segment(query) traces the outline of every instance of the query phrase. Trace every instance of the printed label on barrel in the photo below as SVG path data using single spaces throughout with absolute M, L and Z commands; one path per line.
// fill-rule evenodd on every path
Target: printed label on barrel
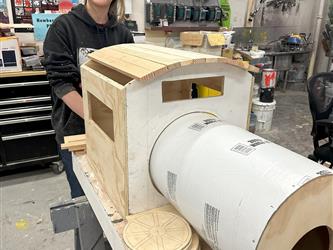
M 254 147 L 239 143 L 240 144 L 238 144 L 231 149 L 231 151 L 233 151 L 241 154 L 247 156 L 249 155 L 256 150 Z
M 188 128 L 201 132 L 200 131 L 202 130 L 211 124 L 218 123 L 216 122 L 221 122 L 221 120 L 213 118 L 214 119 L 206 119 L 199 123 L 195 123 Z
M 220 210 L 207 203 L 205 203 L 204 212 L 204 223 L 205 233 L 207 240 L 211 243 L 209 244 L 214 247 L 212 248 L 220 250 L 218 239 L 219 223 L 220 214 Z
M 167 182 L 168 192 L 170 199 L 171 199 L 176 202 L 176 189 L 177 175 L 169 171 L 168 170 L 167 177 Z

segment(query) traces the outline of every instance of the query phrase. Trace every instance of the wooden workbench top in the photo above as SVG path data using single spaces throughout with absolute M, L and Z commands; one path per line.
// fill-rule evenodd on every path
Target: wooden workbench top
M 77 178 L 81 185 L 85 193 L 86 197 L 94 212 L 103 230 L 105 235 L 110 243 L 113 249 L 122 250 L 129 250 L 125 243 L 123 239 L 123 232 L 125 227 L 128 222 L 127 220 L 123 220 L 119 214 L 114 207 L 113 203 L 109 199 L 104 191 L 102 186 L 98 182 L 92 171 L 86 155 L 81 153 L 73 153 L 73 169 Z M 164 207 L 151 210 L 165 211 L 172 212 L 178 214 L 178 213 L 171 204 Z M 212 250 L 205 243 L 201 241 L 201 249 L 206 250 Z M 129 221 L 131 217 L 135 218 L 138 214 L 127 217 Z M 197 249 L 190 246 L 187 250 L 192 250 Z

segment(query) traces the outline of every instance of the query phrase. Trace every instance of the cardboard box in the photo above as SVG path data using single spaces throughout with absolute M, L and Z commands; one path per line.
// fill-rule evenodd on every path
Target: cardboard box
M 20 51 L 17 38 L 14 36 L 10 36 L 12 37 L 0 37 L 0 72 L 11 72 L 22 71 L 22 64 Z

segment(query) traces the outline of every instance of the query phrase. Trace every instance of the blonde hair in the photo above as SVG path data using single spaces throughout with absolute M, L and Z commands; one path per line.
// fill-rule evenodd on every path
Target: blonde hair
M 117 16 L 118 21 L 123 21 L 125 18 L 125 4 L 124 0 L 112 0 L 112 2 L 110 6 L 109 13 L 110 14 L 116 16 Z

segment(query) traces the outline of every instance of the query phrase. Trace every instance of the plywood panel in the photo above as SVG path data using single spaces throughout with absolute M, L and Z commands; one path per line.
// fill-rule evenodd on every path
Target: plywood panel
M 257 249 L 262 250 L 270 249 L 274 250 L 287 249 L 292 249 L 296 244 L 305 234 L 318 227 L 325 225 L 329 227 L 332 234 L 333 226 L 333 175 L 327 175 L 318 178 L 308 183 L 301 189 L 297 191 L 283 203 L 270 220 L 265 229 L 258 244 Z M 331 237 L 330 248 L 331 250 L 333 247 L 333 241 Z
M 104 187 L 109 198 L 112 200 L 120 214 L 124 217 L 128 214 L 128 181 L 127 158 L 126 121 L 126 89 L 121 85 L 115 82 L 85 65 L 82 68 L 83 90 L 86 133 L 87 141 L 87 152 L 88 158 L 95 173 L 100 182 Z M 93 96 L 97 99 L 112 111 L 112 116 L 103 115 L 103 127 L 98 126 L 99 122 L 93 116 L 94 112 L 93 108 L 99 109 L 100 107 L 90 100 L 88 96 Z M 105 132 L 105 127 L 109 127 L 107 123 L 113 128 L 113 132 L 112 136 Z
M 130 213 L 136 213 L 150 209 L 157 206 L 162 206 L 167 202 L 163 196 L 157 192 L 150 179 L 149 172 L 149 162 L 151 150 L 156 140 L 162 131 L 173 121 L 183 115 L 193 112 L 209 112 L 216 115 L 227 122 L 243 128 L 247 127 L 247 118 L 249 104 L 251 100 L 250 93 L 252 76 L 248 72 L 243 70 L 238 67 L 216 63 L 211 63 L 203 72 L 201 64 L 195 64 L 180 68 L 175 69 L 151 81 L 142 81 L 134 80 L 131 84 L 127 85 L 127 117 L 128 139 L 128 157 L 129 179 L 129 205 Z M 212 77 L 224 78 L 224 95 L 211 98 L 184 100 L 163 103 L 162 82 L 167 81 L 179 81 L 191 79 L 208 79 Z M 180 89 L 179 95 L 183 94 Z M 177 92 L 177 89 L 171 89 Z M 137 190 L 143 190 L 138 193 Z

